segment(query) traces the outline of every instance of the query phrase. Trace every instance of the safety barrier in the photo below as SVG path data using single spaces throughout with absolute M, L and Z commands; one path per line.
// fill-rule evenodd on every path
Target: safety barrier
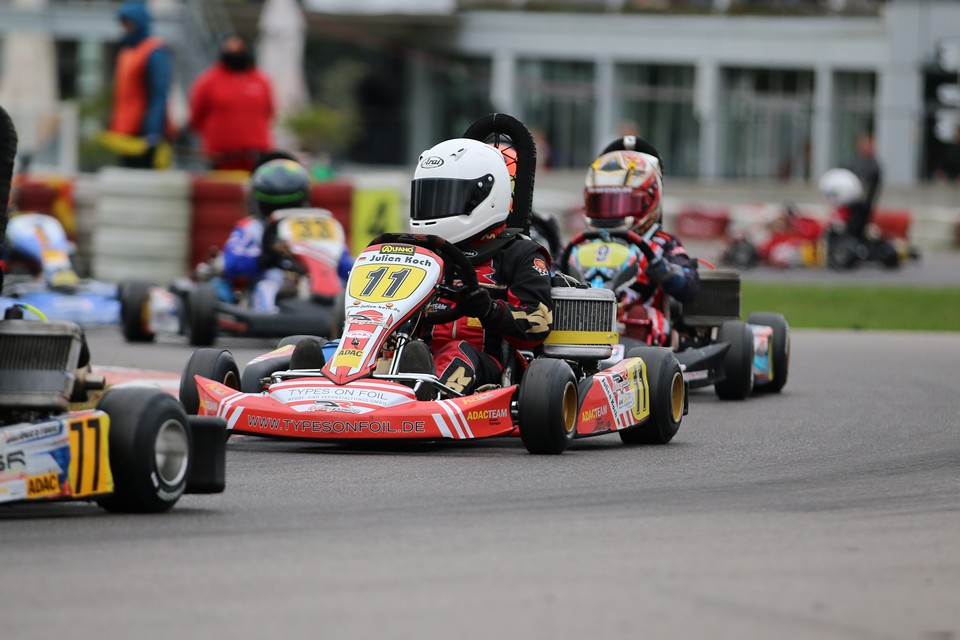
M 92 238 L 93 249 L 92 268 L 94 277 L 108 281 L 135 278 L 164 282 L 186 275 L 190 241 L 190 181 L 188 173 L 179 171 L 159 171 L 111 168 L 105 168 L 98 175 L 97 221 Z
M 190 184 L 191 192 L 190 252 L 189 263 L 193 267 L 209 258 L 212 251 L 222 249 L 232 229 L 239 220 L 248 214 L 247 174 L 227 172 L 213 173 L 192 176 Z M 350 237 L 353 190 L 352 184 L 343 180 L 311 184 L 309 199 L 310 206 L 329 209 L 342 225 L 346 234 Z

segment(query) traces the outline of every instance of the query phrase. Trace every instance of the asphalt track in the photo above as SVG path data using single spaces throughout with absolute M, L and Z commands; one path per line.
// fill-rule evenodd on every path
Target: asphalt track
M 783 394 L 723 404 L 708 389 L 697 392 L 676 440 L 665 447 L 625 448 L 614 435 L 578 442 L 561 457 L 532 457 L 513 439 L 458 445 L 350 448 L 241 438 L 228 444 L 228 491 L 220 496 L 188 496 L 169 514 L 147 517 L 109 515 L 92 506 L 67 504 L 0 509 L 0 638 L 24 638 L 445 638 L 851 638 L 947 640 L 960 636 L 960 335 L 795 331 L 791 378 Z M 89 333 L 97 363 L 179 370 L 190 352 L 174 340 L 135 348 L 121 345 L 118 332 L 107 328 Z M 258 350 L 235 349 L 243 362 Z

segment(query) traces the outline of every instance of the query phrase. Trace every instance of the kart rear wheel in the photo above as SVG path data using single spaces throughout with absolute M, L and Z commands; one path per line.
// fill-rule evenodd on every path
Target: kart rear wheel
M 215 343 L 217 331 L 217 314 L 219 303 L 219 298 L 214 287 L 208 283 L 200 283 L 189 293 L 187 313 L 189 338 L 191 346 L 210 346 Z
M 184 368 L 180 383 L 179 398 L 186 412 L 191 415 L 197 415 L 199 410 L 199 395 L 195 381 L 194 376 L 199 375 L 223 384 L 234 389 L 240 390 L 240 379 L 238 367 L 232 354 L 226 350 L 210 348 L 201 348 L 194 352 Z
M 331 339 L 340 337 L 343 331 L 345 320 L 345 291 L 340 291 L 334 299 L 331 313 L 330 328 L 328 333 Z
M 240 390 L 246 393 L 258 393 L 264 390 L 261 380 L 268 377 L 275 372 L 289 369 L 291 360 L 292 352 L 284 355 L 279 355 L 250 363 L 245 367 L 240 378 Z M 310 338 L 317 340 L 322 347 L 328 341 L 323 337 L 303 334 L 283 337 L 278 343 L 277 350 L 286 346 L 295 346 L 305 339 Z
M 752 392 L 754 378 L 753 373 L 753 363 L 754 355 L 752 330 L 744 323 L 736 320 L 727 320 L 721 325 L 716 342 L 727 342 L 730 346 L 724 358 L 724 368 L 725 378 L 714 385 L 716 395 L 721 399 L 728 400 L 743 400 Z
M 192 448 L 192 435 L 187 416 L 182 407 L 172 396 L 160 390 L 145 388 L 122 388 L 110 390 L 100 401 L 97 407 L 110 415 L 109 446 L 109 460 L 114 482 L 114 493 L 97 499 L 100 506 L 111 512 L 162 512 L 172 508 L 186 488 Z
M 120 317 L 122 332 L 127 342 L 135 343 L 142 342 L 152 342 L 156 336 L 148 328 L 149 305 L 150 291 L 154 284 L 147 281 L 131 280 L 122 282 L 118 287 L 121 308 Z
M 770 356 L 772 364 L 772 381 L 757 388 L 760 390 L 779 393 L 787 382 L 789 370 L 790 352 L 790 333 L 789 326 L 783 315 L 775 313 L 763 312 L 753 312 L 748 317 L 747 323 L 768 326 L 774 330 L 770 346 Z
M 858 260 L 858 254 L 859 242 L 853 236 L 843 233 L 831 233 L 827 239 L 827 264 L 829 268 L 836 270 L 848 270 L 853 268 L 856 264 Z
M 518 405 L 520 438 L 529 453 L 553 455 L 562 453 L 574 438 L 576 431 L 577 412 L 579 404 L 575 377 L 569 366 L 563 360 L 547 359 L 538 359 L 531 362 L 520 383 Z
M 637 347 L 627 351 L 626 358 L 638 357 L 642 358 L 646 369 L 647 383 L 649 385 L 650 415 L 648 420 L 618 433 L 624 444 L 633 445 L 647 444 L 660 445 L 669 443 L 679 430 L 684 411 L 686 390 L 680 365 L 672 351 L 666 348 L 648 347 Z
M 753 244 L 746 240 L 738 240 L 733 242 L 727 251 L 724 256 L 729 264 L 739 268 L 752 268 L 756 266 L 759 259 L 757 251 Z
M 882 266 L 890 270 L 898 269 L 901 265 L 901 257 L 895 246 L 887 240 L 881 240 L 878 244 L 876 251 L 879 260 Z

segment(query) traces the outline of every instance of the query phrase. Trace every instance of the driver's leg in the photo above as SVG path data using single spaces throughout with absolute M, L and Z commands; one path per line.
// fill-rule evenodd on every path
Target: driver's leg
M 465 394 L 471 393 L 477 387 L 487 384 L 496 384 L 500 382 L 501 368 L 498 362 L 492 357 L 465 341 L 453 341 L 445 344 L 436 352 L 435 357 L 438 377 L 442 383 L 451 388 Z

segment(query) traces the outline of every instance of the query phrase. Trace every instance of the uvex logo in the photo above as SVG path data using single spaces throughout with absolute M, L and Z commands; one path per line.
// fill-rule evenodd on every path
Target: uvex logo
M 428 169 L 431 168 L 436 168 L 440 166 L 444 163 L 443 159 L 437 156 L 431 156 L 422 160 L 420 167 Z

